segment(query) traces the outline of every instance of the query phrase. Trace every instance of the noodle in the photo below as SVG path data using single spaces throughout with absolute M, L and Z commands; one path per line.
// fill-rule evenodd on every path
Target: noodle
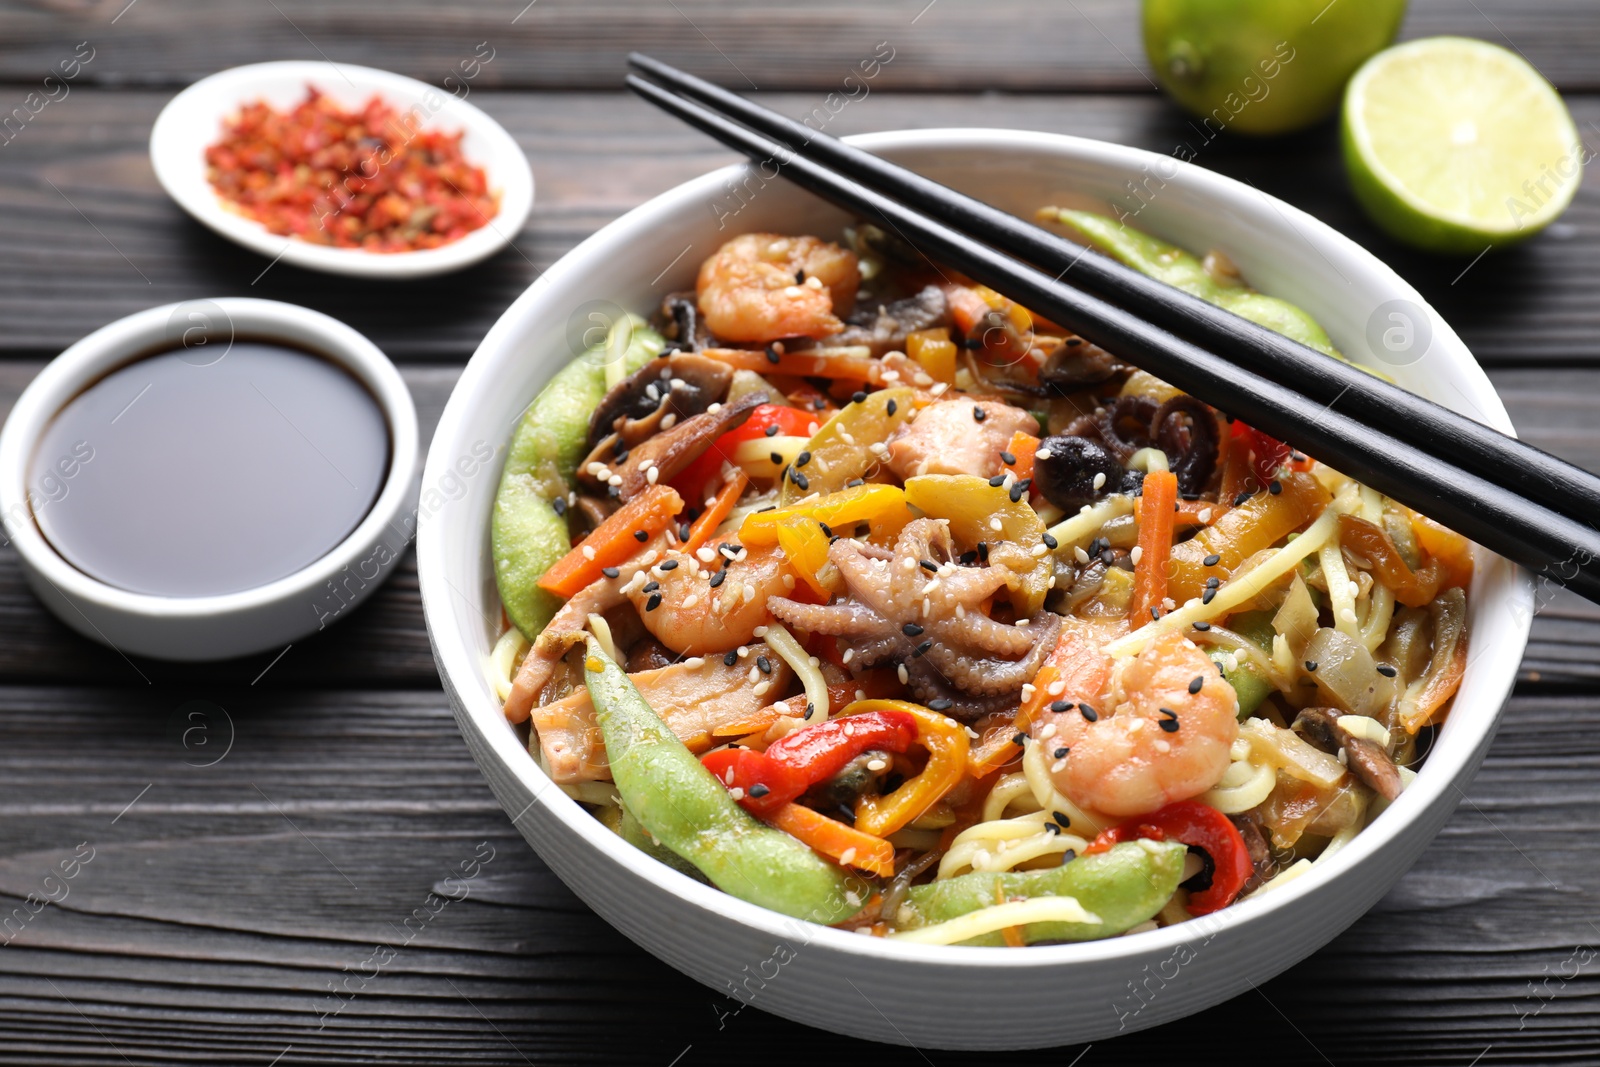
M 509 627 L 497 640 L 485 662 L 485 677 L 496 698 L 503 702 L 510 693 L 514 676 L 522 657 L 526 654 L 529 644 L 520 632 L 514 627 Z
M 1075 923 L 1097 925 L 1101 919 L 1083 908 L 1075 898 L 1062 896 L 1045 896 L 997 904 L 936 925 L 889 933 L 888 938 L 914 943 L 937 945 L 951 945 L 1010 927 L 1047 922 Z

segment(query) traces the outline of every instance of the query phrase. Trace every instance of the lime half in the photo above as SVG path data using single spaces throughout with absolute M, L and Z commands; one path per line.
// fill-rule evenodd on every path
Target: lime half
M 1471 253 L 1533 236 L 1562 213 L 1578 189 L 1586 153 L 1567 107 L 1552 86 L 1525 60 L 1505 49 L 1472 38 L 1440 37 L 1407 42 L 1374 56 L 1355 73 L 1345 92 L 1342 128 L 1344 158 L 1356 196 L 1376 222 L 1400 240 L 1435 252 Z

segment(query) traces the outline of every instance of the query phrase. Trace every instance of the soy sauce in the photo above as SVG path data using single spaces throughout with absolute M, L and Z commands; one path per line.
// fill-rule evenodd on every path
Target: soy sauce
M 279 344 L 238 339 L 218 358 L 214 349 L 180 349 L 142 358 L 101 378 L 67 404 L 44 432 L 30 465 L 29 495 L 36 521 L 56 551 L 76 568 L 109 585 L 137 593 L 191 597 L 239 592 L 288 576 L 324 555 L 346 537 L 370 510 L 386 478 L 391 448 L 386 420 L 375 398 L 349 373 L 325 359 Z

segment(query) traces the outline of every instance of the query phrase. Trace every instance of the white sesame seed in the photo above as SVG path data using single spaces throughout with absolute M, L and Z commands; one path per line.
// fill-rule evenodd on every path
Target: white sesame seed
M 736 648 L 736 655 L 740 658 L 747 658 L 750 653 L 748 646 L 741 645 Z
M 903 663 L 898 665 L 897 672 L 901 685 L 909 684 L 909 672 Z
M 1025 683 L 1021 689 L 1021 700 L 1025 702 L 1031 699 L 1036 691 L 1035 686 L 1031 683 Z
M 1058 774 L 1065 770 L 1066 764 L 1065 758 L 1060 760 L 1056 760 L 1051 766 L 1051 774 Z
M 695 553 L 697 557 L 701 562 L 709 564 L 715 561 L 716 554 L 714 550 L 708 546 L 703 546 Z
M 1142 546 L 1137 545 L 1130 551 L 1129 558 L 1136 567 L 1142 558 Z
M 714 414 L 721 411 L 723 405 L 719 402 L 714 402 L 707 407 L 707 412 Z
M 682 603 L 682 609 L 687 610 L 693 608 L 698 604 L 699 598 L 697 594 L 691 594 L 686 597 Z
M 858 689 L 855 692 L 855 700 L 862 701 L 866 699 L 866 694 L 864 689 Z
M 653 485 L 657 484 L 659 473 L 658 469 L 653 464 L 645 470 L 645 476 L 648 484 Z
M 944 382 L 938 382 L 932 386 L 930 391 L 932 395 L 936 397 L 941 395 L 949 388 L 949 384 Z
M 752 688 L 753 695 L 760 697 L 765 695 L 771 687 L 772 683 L 764 679 Z
M 1040 740 L 1047 740 L 1055 735 L 1058 725 L 1054 722 L 1049 722 L 1039 732 L 1038 736 Z
M 1201 523 L 1209 523 L 1213 513 L 1212 509 L 1208 507 L 1199 512 L 1198 517 Z
M 888 767 L 888 762 L 880 758 L 875 758 L 867 762 L 867 768 L 872 771 L 882 771 Z
M 586 560 L 593 561 L 596 557 L 596 551 L 592 546 L 584 545 L 580 551 Z
M 883 381 L 888 382 L 898 381 L 900 378 L 900 373 L 896 370 L 890 369 L 884 371 L 881 376 Z
M 670 430 L 677 421 L 677 417 L 676 413 L 670 412 L 663 416 L 660 426 L 662 430 Z
M 1039 558 L 1045 555 L 1049 550 L 1047 546 L 1041 542 L 1033 547 L 1030 554 L 1035 558 Z
M 1093 480 L 1093 488 L 1097 491 L 1104 487 L 1106 480 L 1106 476 L 1104 472 L 1097 472 Z
M 1065 680 L 1058 679 L 1048 684 L 1046 692 L 1053 697 L 1059 697 L 1065 692 L 1066 686 Z
M 913 377 L 913 383 L 918 387 L 925 388 L 929 386 L 933 383 L 933 379 L 925 371 L 917 371 Z
M 1074 546 L 1074 552 L 1075 558 L 1079 564 L 1088 564 L 1090 560 L 1088 553 L 1080 546 Z
M 791 574 L 786 573 L 781 577 L 786 590 L 791 591 L 796 587 L 795 577 Z
M 761 673 L 756 665 L 752 665 L 747 674 L 747 680 L 752 686 L 761 680 Z
M 743 587 L 743 600 L 747 603 L 751 602 L 756 598 L 757 592 L 753 584 L 746 582 Z
M 854 657 L 854 649 L 846 649 L 843 653 L 841 658 L 843 663 L 848 664 Z
M 754 627 L 753 636 L 759 639 L 765 637 L 768 631 L 768 627 L 764 625 Z
M 1035 453 L 1036 459 L 1047 461 L 1051 458 L 1052 454 L 1051 450 L 1048 448 L 1040 448 Z
M 745 796 L 745 792 L 742 787 L 735 787 L 737 786 L 731 788 L 729 792 L 732 799 L 736 801 L 740 800 Z
M 622 475 L 614 474 L 607 479 L 607 483 L 612 486 L 620 486 L 623 482 Z
M 857 851 L 855 847 L 850 847 L 840 854 L 839 859 L 840 864 L 848 866 L 852 864 L 856 857 Z
M 698 669 L 704 665 L 705 661 L 704 657 L 694 656 L 683 661 L 683 666 L 691 670 Z
M 999 517 L 995 516 L 990 519 L 989 524 L 990 529 L 996 532 L 1000 532 L 1003 531 L 1003 525 Z

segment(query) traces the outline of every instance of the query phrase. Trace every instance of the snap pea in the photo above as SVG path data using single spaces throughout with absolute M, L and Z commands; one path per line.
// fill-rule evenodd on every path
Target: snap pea
M 627 809 L 613 806 L 607 808 L 600 817 L 605 826 L 630 844 L 657 860 L 678 871 L 701 882 L 708 881 L 698 869 L 651 837 Z
M 901 931 L 943 923 L 1003 901 L 1048 896 L 1069 896 L 1101 921 L 1097 923 L 1045 922 L 1027 924 L 1019 932 L 1024 942 L 1092 940 L 1117 935 L 1155 916 L 1178 889 L 1187 849 L 1182 843 L 1140 840 L 1115 845 L 1107 851 L 1073 859 L 1059 867 L 1027 871 L 971 873 L 911 888 L 898 915 L 889 917 Z M 1003 935 L 996 931 L 958 943 L 973 946 L 1004 946 Z
M 607 393 L 604 363 L 585 354 L 560 370 L 528 408 L 512 437 L 491 516 L 491 547 L 498 590 L 509 620 L 531 641 L 536 637 L 561 605 L 561 599 L 537 586 L 538 579 L 570 549 L 567 523 L 554 501 L 564 499 L 571 487 L 576 469 L 585 453 L 590 415 Z M 660 353 L 665 341 L 641 320 L 633 320 L 630 342 L 623 356 L 624 373 L 632 373 Z M 590 353 L 604 350 L 598 345 Z
M 759 821 L 745 811 L 653 711 L 631 682 L 591 634 L 587 639 L 584 676 L 604 740 L 613 780 L 625 808 L 656 841 L 692 864 L 716 886 L 731 895 L 793 917 L 828 924 L 841 922 L 859 911 L 868 897 L 866 885 L 789 835 Z
M 1141 232 L 1114 219 L 1088 212 L 1064 209 L 1047 209 L 1047 218 L 1075 230 L 1097 248 L 1138 271 L 1324 353 L 1342 358 L 1321 326 L 1305 312 L 1289 302 L 1260 293 L 1241 283 L 1229 284 L 1217 280 L 1193 254 Z

